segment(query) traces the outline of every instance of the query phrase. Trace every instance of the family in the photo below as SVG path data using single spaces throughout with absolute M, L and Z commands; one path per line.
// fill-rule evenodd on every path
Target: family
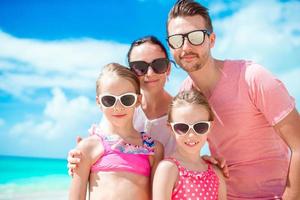
M 192 0 L 178 0 L 169 12 L 167 24 L 167 40 L 170 51 L 176 62 L 188 75 L 177 95 L 173 97 L 163 88 L 170 74 L 171 66 L 167 51 L 163 44 L 154 36 L 146 36 L 133 42 L 127 55 L 129 68 L 114 62 L 104 66 L 96 82 L 96 102 L 103 115 L 102 122 L 89 128 L 90 136 L 80 141 L 75 149 L 69 152 L 68 161 L 69 170 L 72 177 L 69 199 L 113 199 L 139 199 L 144 200 L 191 199 L 268 200 L 273 199 L 300 200 L 300 118 L 295 106 L 295 101 L 289 94 L 282 82 L 261 66 L 252 61 L 240 60 L 217 60 L 210 53 L 215 44 L 216 38 L 207 8 Z M 207 140 L 212 157 L 204 159 L 199 152 Z

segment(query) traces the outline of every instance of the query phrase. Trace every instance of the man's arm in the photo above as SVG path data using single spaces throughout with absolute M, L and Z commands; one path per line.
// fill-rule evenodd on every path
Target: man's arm
M 286 117 L 274 126 L 275 129 L 281 137 L 289 147 L 291 151 L 291 159 L 289 168 L 289 172 L 286 186 L 285 191 L 283 197 L 284 200 L 299 200 L 300 198 L 300 189 L 299 191 L 300 185 L 300 119 L 299 114 L 295 108 L 294 110 L 289 113 Z

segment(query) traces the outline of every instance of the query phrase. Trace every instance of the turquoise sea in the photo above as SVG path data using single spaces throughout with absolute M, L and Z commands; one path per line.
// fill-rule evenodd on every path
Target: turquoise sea
M 67 169 L 67 163 L 66 159 L 37 158 L 26 157 L 4 156 L 0 156 L 0 200 L 7 200 L 18 199 L 22 200 L 37 199 L 67 199 L 68 194 L 68 190 L 71 178 L 68 176 Z

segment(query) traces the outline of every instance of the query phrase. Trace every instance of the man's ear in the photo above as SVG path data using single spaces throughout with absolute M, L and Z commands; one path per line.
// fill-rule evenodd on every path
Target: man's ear
M 210 48 L 213 48 L 215 44 L 216 38 L 216 34 L 213 32 L 212 32 L 209 37 L 210 43 Z

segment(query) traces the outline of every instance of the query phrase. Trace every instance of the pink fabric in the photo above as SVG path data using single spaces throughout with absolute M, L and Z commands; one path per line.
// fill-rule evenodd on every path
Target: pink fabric
M 222 71 L 223 73 L 209 100 L 216 116 L 214 125 L 208 138 L 211 154 L 218 157 L 225 157 L 229 168 L 230 178 L 226 181 L 227 185 L 228 199 L 276 199 L 281 197 L 286 185 L 290 156 L 289 150 L 287 146 L 276 132 L 272 126 L 276 124 L 291 112 L 295 106 L 295 101 L 288 93 L 282 82 L 277 79 L 265 69 L 254 63 L 246 61 L 232 61 L 226 60 Z M 192 80 L 188 77 L 184 82 L 182 89 L 185 90 L 192 88 Z
M 104 148 L 104 154 L 95 162 L 91 168 L 91 172 L 106 171 L 124 171 L 139 174 L 145 176 L 150 176 L 151 172 L 151 166 L 149 160 L 149 155 L 152 155 L 151 147 L 147 148 L 140 152 L 134 152 L 131 147 L 129 148 L 125 147 L 130 144 L 124 146 L 118 144 L 123 143 L 117 140 L 111 140 L 109 136 L 97 135 Z M 144 139 L 144 144 L 149 142 L 149 140 L 145 141 Z M 128 151 L 130 151 L 125 153 L 121 150 Z M 112 149 L 112 146 L 117 147 Z M 138 147 L 140 151 L 141 147 Z
M 172 200 L 180 199 L 201 200 L 218 200 L 218 196 L 219 178 L 208 163 L 208 169 L 205 171 L 201 171 L 201 172 L 189 170 L 180 165 L 180 163 L 174 158 L 169 158 L 170 161 L 175 163 L 178 169 L 179 173 L 178 180 L 172 193 Z

